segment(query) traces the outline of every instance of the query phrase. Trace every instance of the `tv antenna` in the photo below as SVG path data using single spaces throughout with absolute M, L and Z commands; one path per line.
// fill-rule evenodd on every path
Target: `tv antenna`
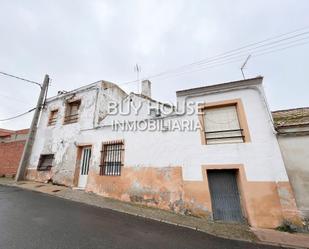
M 139 93 L 140 80 L 138 79 L 140 79 L 140 75 L 141 69 L 140 65 L 136 64 L 134 67 L 134 72 L 136 72 L 137 78 L 137 93 Z
M 241 71 L 243 78 L 244 80 L 245 78 L 244 71 L 242 70 L 244 70 L 247 63 L 251 56 L 251 55 L 250 53 L 241 67 Z

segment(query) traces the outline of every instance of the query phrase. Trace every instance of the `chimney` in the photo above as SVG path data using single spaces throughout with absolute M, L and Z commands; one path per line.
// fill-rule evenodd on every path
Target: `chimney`
M 144 80 L 142 81 L 141 94 L 150 98 L 151 98 L 151 82 L 148 80 Z

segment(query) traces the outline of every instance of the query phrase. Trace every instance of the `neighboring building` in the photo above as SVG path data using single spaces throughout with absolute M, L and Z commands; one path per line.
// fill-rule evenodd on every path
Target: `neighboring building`
M 27 129 L 19 130 L 15 131 L 11 130 L 0 129 L 0 176 L 12 176 L 12 178 L 16 174 L 23 151 L 24 145 L 26 141 L 29 130 Z
M 297 205 L 303 217 L 309 220 L 309 107 L 305 108 L 299 108 L 286 110 L 282 110 L 273 112 L 274 122 L 275 120 L 275 126 L 278 132 L 278 139 L 287 171 L 291 184 L 295 194 Z
M 144 204 L 181 213 L 207 217 L 216 220 L 239 222 L 247 221 L 251 226 L 272 228 L 281 224 L 284 220 L 299 221 L 298 213 L 273 126 L 271 113 L 268 109 L 262 86 L 262 77 L 185 90 L 177 92 L 177 107 L 155 101 L 151 97 L 150 81 L 142 81 L 142 94 L 127 94 L 116 85 L 105 81 L 101 81 L 48 99 L 41 117 L 27 173 L 27 178 L 39 181 L 51 181 L 69 186 L 83 188 L 87 191 L 112 198 Z

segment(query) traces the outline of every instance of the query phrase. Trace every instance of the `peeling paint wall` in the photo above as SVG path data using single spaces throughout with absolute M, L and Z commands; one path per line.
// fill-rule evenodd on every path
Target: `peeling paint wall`
M 304 218 L 309 219 L 309 150 L 308 152 L 309 144 L 309 135 L 296 136 L 292 134 L 287 136 L 279 136 L 278 139 L 281 148 L 287 171 L 291 183 L 294 191 L 297 204 Z
M 292 191 L 288 187 L 289 183 L 275 134 L 272 128 L 271 119 L 259 89 L 243 89 L 190 97 L 191 101 L 207 103 L 235 99 L 241 99 L 246 113 L 251 139 L 250 143 L 201 145 L 200 130 L 187 132 L 175 131 L 113 131 L 111 126 L 112 120 L 140 120 L 152 118 L 145 112 L 150 101 L 133 94 L 128 96 L 118 88 L 111 85 L 98 83 L 96 87 L 76 94 L 74 98 L 81 98 L 80 118 L 78 123 L 63 126 L 64 104 L 63 99 L 54 100 L 48 104 L 47 109 L 42 115 L 28 171 L 29 178 L 45 180 L 49 178 L 58 183 L 73 186 L 74 178 L 76 174 L 77 146 L 82 145 L 92 145 L 92 154 L 86 191 L 91 191 L 104 196 L 115 198 L 170 210 L 181 213 L 211 218 L 211 201 L 206 174 L 207 165 L 243 165 L 243 178 L 241 188 L 244 212 L 251 225 L 262 227 L 275 227 L 286 218 L 292 219 L 298 216 Z M 121 176 L 99 176 L 102 143 L 113 140 L 125 140 L 124 165 L 121 171 Z M 142 113 L 137 117 L 133 114 L 126 116 L 117 115 L 115 116 L 107 115 L 107 108 L 109 100 L 124 101 L 126 109 L 131 104 L 141 104 Z M 55 164 L 49 174 L 41 175 L 35 171 L 41 153 L 55 153 Z M 56 126 L 47 128 L 48 112 L 54 108 L 59 108 L 59 116 Z M 186 120 L 198 121 L 198 115 L 189 116 L 171 116 L 163 120 L 173 119 L 181 121 Z M 179 97 L 180 102 L 185 100 Z M 291 195 L 286 195 L 286 191 Z
M 148 206 L 155 206 L 164 209 L 168 209 L 180 212 L 185 212 L 184 207 L 182 183 L 181 167 L 166 167 L 162 168 L 144 167 L 124 167 L 121 172 L 121 176 L 99 176 L 98 172 L 92 170 L 89 175 L 86 191 L 94 192 L 105 196 L 127 201 L 144 204 Z
M 48 178 L 53 180 L 53 182 L 70 186 L 73 186 L 73 182 L 76 166 L 77 148 L 77 144 L 83 130 L 93 129 L 100 119 L 103 119 L 104 115 L 103 110 L 106 110 L 107 102 L 110 99 L 114 99 L 119 100 L 126 96 L 120 89 L 113 84 L 106 82 L 98 82 L 83 90 L 58 96 L 57 96 L 48 101 L 46 106 L 42 113 L 38 127 L 28 169 L 29 172 L 36 170 L 39 160 L 41 154 L 54 154 L 54 159 L 53 166 L 50 173 L 48 174 Z M 79 109 L 79 117 L 78 122 L 69 124 L 64 124 L 65 109 L 67 100 L 76 100 L 80 99 L 81 103 Z M 50 111 L 58 108 L 58 115 L 56 123 L 54 126 L 47 126 Z M 33 174 L 29 173 L 29 178 L 33 178 Z

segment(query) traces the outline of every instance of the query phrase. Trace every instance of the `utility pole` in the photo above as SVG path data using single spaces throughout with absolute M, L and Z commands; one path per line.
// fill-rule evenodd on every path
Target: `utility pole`
M 42 86 L 41 84 L 41 89 L 34 115 L 32 121 L 29 132 L 28 136 L 23 152 L 19 165 L 19 166 L 15 179 L 15 181 L 19 181 L 24 179 L 27 166 L 28 166 L 29 161 L 33 145 L 37 129 L 37 126 L 41 111 L 42 107 L 43 109 L 44 100 L 48 86 L 49 82 L 49 77 L 50 76 L 46 75 L 45 76 Z

